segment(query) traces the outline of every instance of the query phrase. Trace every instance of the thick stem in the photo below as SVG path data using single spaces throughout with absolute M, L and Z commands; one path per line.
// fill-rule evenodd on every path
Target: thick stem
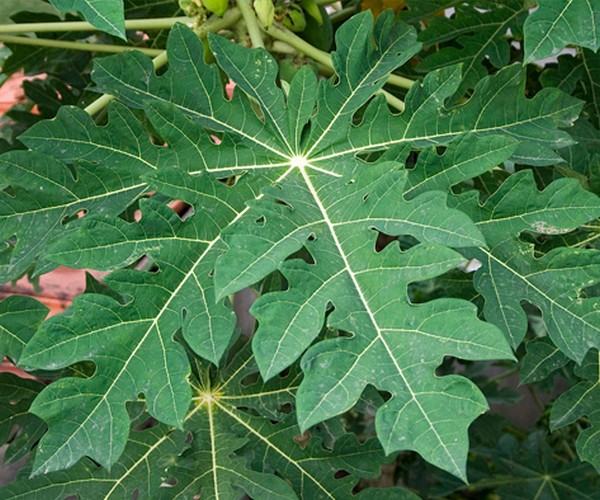
M 29 23 L 23 23 L 0 25 L 0 34 L 7 33 L 54 32 L 96 31 L 99 29 L 87 22 L 76 21 L 76 22 Z M 169 28 L 178 22 L 191 25 L 192 21 L 186 17 L 177 17 L 173 18 L 137 19 L 125 21 L 125 29 L 138 30 L 163 29 Z
M 275 39 L 284 42 L 293 47 L 297 50 L 318 62 L 327 66 L 333 68 L 331 56 L 329 53 L 322 51 L 313 46 L 286 28 L 280 27 L 274 25 L 265 31 Z M 398 75 L 389 75 L 388 79 L 388 83 L 395 86 L 406 89 L 410 89 L 415 82 L 407 78 L 402 77 Z
M 37 46 L 51 48 L 56 48 L 85 51 L 111 53 L 119 53 L 131 50 L 136 50 L 150 56 L 157 56 L 163 51 L 159 49 L 138 48 L 131 46 L 112 45 L 69 41 L 24 37 L 26 36 L 0 35 L 0 42 L 24 45 Z
M 258 21 L 254 12 L 250 4 L 249 0 L 237 0 L 237 4 L 240 10 L 246 25 L 253 47 L 260 47 L 264 48 L 264 42 L 262 37 L 262 33 L 258 24 Z

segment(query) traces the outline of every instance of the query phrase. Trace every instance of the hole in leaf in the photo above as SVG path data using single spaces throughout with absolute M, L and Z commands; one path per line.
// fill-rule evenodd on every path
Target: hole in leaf
M 284 200 L 278 199 L 275 202 L 280 205 L 286 206 L 290 211 L 294 211 L 294 208 L 291 204 Z
M 397 237 L 388 235 L 382 232 L 376 230 L 377 232 L 377 238 L 375 244 L 375 250 L 378 254 L 385 249 L 389 245 L 395 241 L 397 241 Z
M 448 147 L 442 146 L 436 146 L 435 149 L 438 156 L 441 156 L 446 152 L 447 148 Z
M 298 259 L 302 260 L 308 264 L 314 265 L 315 264 L 315 260 L 314 260 L 312 255 L 308 250 L 306 247 L 302 247 L 297 251 L 290 255 L 286 260 L 289 260 Z
M 266 220 L 264 216 L 262 216 L 254 220 L 255 224 L 256 224 L 264 227 Z
M 260 376 L 258 372 L 254 373 L 252 373 L 244 377 L 241 381 L 241 385 L 246 387 L 254 384 L 258 381 Z
M 386 402 L 390 400 L 392 396 L 392 395 L 390 392 L 381 390 L 382 391 L 379 391 L 382 398 L 384 402 Z
M 350 475 L 350 474 L 348 471 L 344 470 L 339 470 L 335 472 L 334 477 L 336 479 L 341 479 Z
M 293 412 L 293 408 L 291 404 L 292 403 L 285 403 L 285 404 L 281 406 L 280 410 L 282 413 L 289 414 Z M 275 423 L 277 423 L 276 421 Z
M 278 377 L 283 379 L 287 377 L 289 374 L 291 369 L 287 368 L 278 374 Z

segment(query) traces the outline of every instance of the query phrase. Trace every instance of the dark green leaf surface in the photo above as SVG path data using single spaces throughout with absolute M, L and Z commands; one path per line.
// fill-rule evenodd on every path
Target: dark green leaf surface
M 257 369 L 250 348 L 243 348 L 230 364 L 213 377 L 211 381 L 205 380 L 197 389 L 194 405 L 185 422 L 195 434 L 191 449 L 183 455 L 181 462 L 167 471 L 178 481 L 175 487 L 164 491 L 163 498 L 192 498 L 200 494 L 204 498 L 237 498 L 241 491 L 255 498 L 349 498 L 359 478 L 377 478 L 381 464 L 387 461 L 376 439 L 359 445 L 354 436 L 345 433 L 337 437 L 332 449 L 327 449 L 319 437 L 300 433 L 293 414 L 281 413 L 286 404 L 293 401 L 300 377 L 295 366 L 287 376 L 267 382 L 243 383 L 246 379 L 256 373 Z M 401 499 L 415 498 L 411 493 L 399 488 L 389 491 Z M 378 499 L 376 490 L 366 489 L 363 494 L 375 494 Z M 344 470 L 344 477 L 336 478 L 336 472 Z
M 484 62 L 489 63 L 499 70 L 510 62 L 510 40 L 507 36 L 509 29 L 514 36 L 519 33 L 527 12 L 522 0 L 506 0 L 502 2 L 492 1 L 481 1 L 461 4 L 456 6 L 452 17 L 440 16 L 433 17 L 429 25 L 419 36 L 419 40 L 427 46 L 453 41 L 454 43 L 430 54 L 419 65 L 418 70 L 424 72 L 459 63 L 463 64 L 463 79 L 456 93 L 461 97 L 465 90 L 474 88 L 478 81 L 489 74 Z
M 520 383 L 525 384 L 541 381 L 545 379 L 567 363 L 569 360 L 548 338 L 541 338 L 527 343 L 527 352 L 523 359 L 520 375 Z
M 81 500 L 110 499 L 118 499 L 129 498 L 136 494 L 141 498 L 154 498 L 162 483 L 167 479 L 165 469 L 173 463 L 181 452 L 188 446 L 185 442 L 185 434 L 178 431 L 173 432 L 166 425 L 156 425 L 148 430 L 132 432 L 121 458 L 110 470 L 99 467 L 89 459 L 85 459 L 68 470 L 54 472 L 34 478 L 28 478 L 25 470 L 17 480 L 0 491 L 0 498 L 12 499 L 51 498 L 63 498 L 74 496 Z
M 50 0 L 51 4 L 60 11 L 78 11 L 82 13 L 86 20 L 98 28 L 110 34 L 118 36 L 125 39 L 125 34 L 124 11 L 123 0 Z
M 528 16 L 524 26 L 525 44 L 525 62 L 531 62 L 557 55 L 567 44 L 572 44 L 595 51 L 600 47 L 600 34 L 598 28 L 600 24 L 600 4 L 594 0 L 540 0 L 538 8 Z
M 557 248 L 538 258 L 534 256 L 532 245 L 518 239 L 522 232 L 546 235 L 563 234 L 600 215 L 600 198 L 586 191 L 573 179 L 561 179 L 553 182 L 542 193 L 536 188 L 531 171 L 526 170 L 510 176 L 493 195 L 481 206 L 474 191 L 463 195 L 457 205 L 474 219 L 486 238 L 490 249 L 480 249 L 468 254 L 481 262 L 482 266 L 475 274 L 475 286 L 485 299 L 484 313 L 487 320 L 501 327 L 514 347 L 520 344 L 526 332 L 527 317 L 519 301 L 526 300 L 541 310 L 543 319 L 552 342 L 567 356 L 580 362 L 591 347 L 600 345 L 600 312 L 597 297 L 580 298 L 580 290 L 600 281 L 600 252 L 576 248 Z
M 48 312 L 48 308 L 33 298 L 14 295 L 6 298 L 0 302 L 0 360 L 6 356 L 16 363 L 19 359 L 22 351 L 24 347 L 34 334 L 36 330 L 45 318 Z
M 575 372 L 583 380 L 560 396 L 552 407 L 550 425 L 553 430 L 569 425 L 584 417 L 589 417 L 591 426 L 582 431 L 577 440 L 577 449 L 580 459 L 591 463 L 600 472 L 600 367 L 598 351 L 590 351 L 580 367 L 576 367 Z
M 45 431 L 46 426 L 40 418 L 28 412 L 31 403 L 43 388 L 43 384 L 34 380 L 21 378 L 11 373 L 0 373 L 0 446 L 10 441 L 5 451 L 3 459 L 3 464 L 9 464 L 17 461 L 30 452 Z M 0 498 L 3 498 L 3 491 L 0 489 Z

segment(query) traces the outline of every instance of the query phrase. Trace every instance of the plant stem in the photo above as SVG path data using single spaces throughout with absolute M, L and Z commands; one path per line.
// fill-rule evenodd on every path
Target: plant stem
M 229 27 L 233 25 L 240 19 L 241 15 L 240 10 L 236 8 L 229 9 L 222 18 L 215 16 L 205 23 L 197 28 L 194 32 L 201 38 L 205 38 L 209 32 L 215 32 Z M 104 94 L 89 105 L 84 109 L 88 114 L 93 115 L 101 110 L 109 104 L 115 97 L 108 94 Z M 156 70 L 168 63 L 167 52 L 162 50 L 161 53 L 153 59 L 153 65 Z
M 158 56 L 163 50 L 157 49 L 139 48 L 131 46 L 114 45 L 79 42 L 56 40 L 40 38 L 32 38 L 24 36 L 0 35 L 0 42 L 51 48 L 56 48 L 96 52 L 115 53 L 119 53 L 131 50 L 136 50 L 151 56 Z
M 392 94 L 382 89 L 381 89 L 376 92 L 378 94 L 383 94 L 388 104 L 393 107 L 402 112 L 405 108 L 405 104 L 403 101 Z
M 253 47 L 259 47 L 263 48 L 265 47 L 260 28 L 255 14 L 248 0 L 237 0 L 237 4 L 240 10 L 246 25 Z
M 21 23 L 0 25 L 0 33 L 4 33 L 53 32 L 97 31 L 99 29 L 87 22 L 76 21 L 76 22 L 26 23 Z M 186 24 L 191 24 L 191 20 L 186 17 L 177 17 L 173 18 L 137 19 L 125 21 L 125 28 L 135 30 L 163 29 L 171 27 L 178 22 Z
M 284 42 L 293 47 L 300 52 L 329 67 L 333 68 L 331 56 L 329 53 L 322 51 L 313 46 L 289 30 L 285 28 L 273 25 L 265 31 L 275 39 Z M 388 79 L 388 83 L 395 86 L 406 89 L 410 89 L 415 82 L 407 78 L 402 77 L 398 75 L 389 75 Z
M 109 104 L 114 98 L 114 96 L 107 94 L 105 94 L 100 97 L 91 103 L 84 109 L 88 114 L 93 115 L 101 110 Z M 163 66 L 168 62 L 167 55 L 167 51 L 160 51 L 160 54 L 153 59 L 152 61 L 154 69 L 157 70 Z

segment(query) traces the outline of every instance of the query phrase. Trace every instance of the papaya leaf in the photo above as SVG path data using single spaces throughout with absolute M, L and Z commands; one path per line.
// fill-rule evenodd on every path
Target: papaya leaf
M 466 104 L 445 106 L 462 81 L 459 66 L 433 72 L 408 92 L 405 112 L 393 115 L 378 93 L 393 70 L 410 60 L 421 49 L 414 30 L 384 12 L 375 22 L 368 12 L 353 17 L 336 31 L 335 78 L 320 81 L 309 68 L 299 71 L 285 90 L 277 86 L 277 64 L 264 49 L 248 49 L 219 36 L 208 37 L 217 65 L 204 62 L 204 46 L 195 33 L 184 26 L 174 26 L 168 41 L 169 68 L 157 76 L 149 59 L 134 52 L 100 59 L 92 76 L 99 89 L 118 98 L 105 126 L 97 126 L 80 112 L 69 108 L 53 122 L 42 124 L 25 138 L 37 152 L 24 153 L 22 164 L 37 159 L 26 175 L 2 183 L 11 225 L 3 234 L 18 254 L 28 254 L 20 268 L 24 272 L 44 246 L 48 263 L 109 269 L 130 266 L 143 255 L 153 266 L 146 270 L 116 269 L 104 281 L 113 292 L 80 295 L 67 313 L 48 320 L 28 344 L 19 362 L 25 368 L 56 369 L 87 361 L 96 368 L 88 378 L 64 377 L 43 390 L 30 409 L 50 426 L 37 449 L 32 476 L 72 466 L 86 455 L 106 468 L 116 464 L 126 448 L 130 422 L 125 403 L 143 398 L 150 414 L 161 422 L 184 430 L 193 394 L 188 378 L 196 356 L 218 366 L 235 336 L 235 319 L 226 297 L 280 270 L 290 287 L 286 290 L 263 295 L 253 310 L 261 323 L 253 345 L 260 373 L 270 380 L 293 364 L 316 338 L 325 322 L 341 334 L 317 343 L 305 354 L 301 365 L 306 377 L 299 390 L 294 415 L 302 431 L 354 407 L 369 384 L 392 395 L 377 411 L 376 431 L 386 453 L 410 448 L 464 480 L 470 422 L 488 408 L 482 393 L 466 378 L 453 375 L 438 377 L 435 371 L 446 355 L 479 360 L 513 358 L 509 345 L 498 328 L 477 319 L 475 306 L 451 297 L 413 305 L 407 295 L 408 284 L 441 276 L 465 261 L 458 249 L 487 248 L 489 244 L 470 214 L 448 206 L 445 190 L 507 159 L 543 166 L 559 158 L 555 150 L 573 144 L 565 130 L 576 118 L 583 103 L 555 89 L 544 89 L 531 99 L 525 98 L 523 71 L 515 65 L 479 82 Z M 270 422 L 250 417 L 230 425 L 242 431 L 234 440 L 226 437 L 218 461 L 252 443 L 257 433 L 276 439 Z M 53 214 L 16 225 L 36 204 L 32 176 L 52 169 L 48 190 Z M 234 412 L 211 391 L 194 408 L 207 408 L 200 439 L 205 443 L 225 431 L 211 425 L 211 411 Z M 420 149 L 449 145 L 441 164 L 425 155 L 412 174 L 404 168 L 405 159 Z M 447 178 L 404 197 L 409 175 L 417 184 L 422 170 L 448 171 Z M 241 480 L 209 463 L 211 475 L 225 473 L 225 488 L 249 488 L 253 478 L 262 486 L 266 479 L 253 473 Z M 131 223 L 115 217 L 151 190 L 159 193 L 155 200 L 140 200 L 141 220 Z M 42 225 L 54 227 L 85 209 L 90 213 L 39 243 Z M 195 213 L 183 220 L 163 205 L 165 197 L 187 202 Z M 411 249 L 376 248 L 378 236 L 416 240 Z M 222 71 L 237 84 L 231 99 L 224 93 Z M 91 187 L 96 205 L 81 203 L 79 189 Z M 466 143 L 482 140 L 473 150 L 482 163 L 468 159 Z M 140 112 L 149 120 L 148 130 L 133 118 Z M 278 421 L 284 435 L 296 424 Z M 102 189 L 90 179 L 95 172 L 103 180 Z M 304 250 L 311 258 L 289 258 Z M 246 491 L 261 496 L 265 489 Z M 287 495 L 283 484 L 276 494 Z
M 21 378 L 11 373 L 0 373 L 0 445 L 8 444 L 4 456 L 3 463 L 9 464 L 17 461 L 30 452 L 36 443 L 46 430 L 46 425 L 40 418 L 28 412 L 31 403 L 43 388 L 43 384 L 35 380 Z
M 545 326 L 554 345 L 570 358 L 580 363 L 591 347 L 598 347 L 600 330 L 599 297 L 581 298 L 580 291 L 600 281 L 600 255 L 599 251 L 580 248 L 555 248 L 539 258 L 534 255 L 534 246 L 519 239 L 519 235 L 524 232 L 546 235 L 556 235 L 569 232 L 600 215 L 600 198 L 583 189 L 575 179 L 560 179 L 553 182 L 542 192 L 537 189 L 531 171 L 525 170 L 510 176 L 495 193 L 480 206 L 475 191 L 462 195 L 456 205 L 472 217 L 485 236 L 489 247 L 467 252 L 469 257 L 477 259 L 483 264 L 474 277 L 475 288 L 485 297 L 484 312 L 486 319 L 502 328 L 513 347 L 518 347 L 526 332 L 527 318 L 520 301 L 526 300 L 540 309 Z
M 138 494 L 142 498 L 149 498 L 154 496 L 166 478 L 165 468 L 174 462 L 187 446 L 184 432 L 172 431 L 168 426 L 160 424 L 149 429 L 132 432 L 121 458 L 110 470 L 100 467 L 88 458 L 83 460 L 67 471 L 57 471 L 33 478 L 26 477 L 26 471 L 22 471 L 20 477 L 2 490 L 3 498 L 19 499 L 38 498 L 62 498 L 74 496 L 82 500 L 99 498 L 116 499 L 128 497 Z
M 125 32 L 124 11 L 123 0 L 50 0 L 50 3 L 57 9 L 64 12 L 73 10 L 81 12 L 88 22 L 107 33 L 126 39 Z
M 175 487 L 164 491 L 164 498 L 188 498 L 198 495 L 208 498 L 236 498 L 241 491 L 256 498 L 344 498 L 352 496 L 352 490 L 359 478 L 373 478 L 378 476 L 380 466 L 388 461 L 376 439 L 360 444 L 353 435 L 344 432 L 337 437 L 331 449 L 326 447 L 319 436 L 301 432 L 295 421 L 295 416 L 283 410 L 293 401 L 301 377 L 296 365 L 283 377 L 278 377 L 268 382 L 244 382 L 257 374 L 257 367 L 249 345 L 245 345 L 227 366 L 199 382 L 194 399 L 194 405 L 186 420 L 194 436 L 190 450 L 186 451 L 181 460 L 167 471 L 176 481 Z M 394 487 L 389 493 L 398 498 L 416 498 L 409 491 Z M 364 489 L 362 494 L 375 495 L 378 490 Z M 340 470 L 344 472 L 343 477 L 335 477 Z
M 463 63 L 463 78 L 457 92 L 458 97 L 466 91 L 473 88 L 480 79 L 488 75 L 488 70 L 483 62 L 487 62 L 499 69 L 510 63 L 510 41 L 506 36 L 509 31 L 514 35 L 518 35 L 522 30 L 522 25 L 527 14 L 527 9 L 521 0 L 506 0 L 502 2 L 490 1 L 463 3 L 455 7 L 456 11 L 452 17 L 441 16 L 433 17 L 426 29 L 419 34 L 419 40 L 426 46 L 454 42 L 426 56 L 416 69 L 426 72 L 453 64 Z
M 581 459 L 590 463 L 600 472 L 600 421 L 599 402 L 600 396 L 599 355 L 597 351 L 590 351 L 580 366 L 575 368 L 575 372 L 582 380 L 559 397 L 553 405 L 550 417 L 550 426 L 552 430 L 558 429 L 575 422 L 582 417 L 589 417 L 591 426 L 580 433 L 576 443 L 578 455 Z
M 4 299 L 0 303 L 0 360 L 6 356 L 16 363 L 19 359 L 24 347 L 34 334 L 36 330 L 45 318 L 48 312 L 48 308 L 33 298 L 22 296 L 13 295 Z
M 600 36 L 597 31 L 600 24 L 600 5 L 592 0 L 540 0 L 538 8 L 528 16 L 524 24 L 525 46 L 525 62 L 530 62 L 557 55 L 567 44 L 573 44 L 596 52 L 600 46 Z
M 520 376 L 520 380 L 521 384 L 526 384 L 541 381 L 547 378 L 557 370 L 566 364 L 570 360 L 547 338 L 541 338 L 528 342 L 526 345 L 527 350 L 526 354 L 523 358 Z

